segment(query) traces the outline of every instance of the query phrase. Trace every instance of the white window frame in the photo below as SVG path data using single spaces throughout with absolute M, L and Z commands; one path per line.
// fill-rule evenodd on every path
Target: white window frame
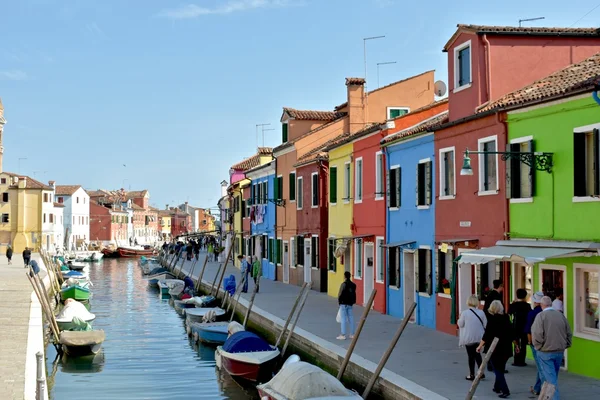
M 595 129 L 600 129 L 600 123 L 596 123 L 598 124 L 593 124 L 574 128 L 572 133 L 586 133 L 594 130 Z M 573 195 L 572 202 L 575 203 L 592 202 L 596 202 L 600 201 L 600 197 L 590 196 L 582 196 L 578 197 Z
M 380 201 L 384 199 L 384 191 L 385 187 L 384 176 L 384 169 L 385 167 L 383 163 L 384 158 L 382 150 L 375 153 L 375 201 Z
M 317 205 L 313 204 L 314 197 L 315 191 L 314 180 L 314 176 L 317 176 L 317 188 L 319 183 L 318 177 L 318 173 L 317 172 L 313 172 L 312 174 L 311 172 L 311 208 L 318 208 L 319 206 L 319 197 L 317 196 Z M 319 193 L 316 194 L 318 195 Z
M 386 115 L 388 120 L 392 118 L 390 114 L 392 110 L 406 110 L 407 112 L 407 113 L 403 115 L 410 113 L 410 107 L 400 106 L 393 106 L 391 107 L 387 107 L 386 111 Z M 394 118 L 398 118 L 400 117 L 396 117 Z
M 351 192 L 351 183 L 352 179 L 351 162 L 350 163 L 349 161 L 344 163 L 344 192 L 343 203 L 347 204 L 350 202 Z M 348 171 L 348 173 L 346 176 L 346 171 Z
M 455 146 L 439 149 L 439 172 L 440 176 L 439 183 L 439 200 L 450 200 L 456 198 L 456 151 Z M 443 154 L 453 152 L 453 166 L 452 164 L 454 180 L 453 185 L 453 195 L 444 195 L 443 191 L 445 175 L 444 170 L 444 161 Z
M 473 72 L 472 53 L 473 49 L 471 45 L 471 39 L 459 45 L 454 48 L 454 86 L 453 93 L 456 93 L 471 87 L 473 80 Z M 470 82 L 459 87 L 459 67 L 458 56 L 460 51 L 468 47 L 470 48 L 469 54 Z
M 528 142 L 533 140 L 534 139 L 532 135 L 527 136 L 513 139 L 508 143 L 512 144 L 519 144 Z M 509 199 L 510 203 L 529 203 L 533 202 L 533 197 L 528 197 L 526 198 L 511 198 Z M 506 190 L 508 191 L 511 189 L 507 187 L 506 186 Z
M 301 176 L 297 176 L 296 179 L 296 200 L 297 210 L 302 210 L 303 206 L 304 199 L 303 192 L 303 177 Z M 299 194 L 302 193 L 301 197 Z
M 353 278 L 356 280 L 362 280 L 363 276 L 364 265 L 362 263 L 364 262 L 363 257 L 364 259 L 364 242 L 360 239 L 355 239 L 354 242 L 354 246 L 353 269 L 354 274 Z M 361 264 L 360 277 L 357 273 L 358 270 L 357 265 L 357 261 L 359 261 L 360 259 Z M 356 250 L 360 247 L 362 247 L 360 257 L 357 257 L 358 250 Z
M 495 190 L 483 190 L 484 182 L 483 169 L 484 171 L 484 159 L 483 154 L 478 154 L 478 164 L 479 188 L 478 194 L 479 196 L 492 195 L 497 195 L 499 192 L 499 169 L 498 154 L 492 155 L 495 157 L 496 169 L 496 186 L 497 186 Z M 498 140 L 497 135 L 490 136 L 478 139 L 478 151 L 481 152 L 483 151 L 483 144 L 493 141 L 495 142 L 496 153 L 499 151 L 498 146 Z
M 385 253 L 385 248 L 381 247 L 385 242 L 384 237 L 378 235 L 375 239 L 375 282 L 383 284 L 385 280 L 385 274 L 384 269 L 383 257 Z M 379 279 L 380 272 L 384 272 L 383 274 L 383 279 Z
M 363 159 L 364 158 L 360 157 L 355 160 L 355 171 L 354 204 L 358 204 L 362 203 L 364 195 L 363 176 L 364 178 L 364 166 Z M 360 175 L 359 170 L 358 166 L 360 162 Z M 359 187 L 360 189 L 360 199 L 359 196 Z
M 574 304 L 573 335 L 577 337 L 598 342 L 600 342 L 600 334 L 597 329 L 595 334 L 593 333 L 593 329 L 587 328 L 581 329 L 579 325 L 582 318 L 582 313 L 583 299 L 579 301 L 580 296 L 584 296 L 583 281 L 583 272 L 587 271 L 600 273 L 600 266 L 593 264 L 573 263 L 574 279 L 574 289 L 573 302 Z M 564 299 L 566 300 L 566 290 L 563 288 Z

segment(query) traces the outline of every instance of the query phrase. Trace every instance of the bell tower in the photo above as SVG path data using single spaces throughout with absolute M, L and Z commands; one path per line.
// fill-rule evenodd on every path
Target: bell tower
M 3 128 L 6 121 L 4 117 L 4 110 L 1 99 L 0 100 L 0 173 L 3 172 L 3 166 L 2 168 L 3 162 L 3 150 L 4 152 L 3 143 Z

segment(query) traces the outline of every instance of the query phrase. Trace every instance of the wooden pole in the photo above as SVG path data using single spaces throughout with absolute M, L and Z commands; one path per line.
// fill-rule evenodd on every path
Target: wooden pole
M 364 310 L 360 320 L 356 331 L 342 363 L 340 369 L 338 373 L 337 378 L 341 383 L 342 377 L 348 364 L 357 342 L 363 327 L 365 323 L 374 301 L 377 290 L 373 289 L 371 293 L 370 297 Z
M 286 350 L 292 335 L 301 313 L 307 300 L 310 289 L 307 289 L 305 292 L 300 304 L 300 307 L 296 315 L 288 333 L 285 343 L 281 352 L 281 359 L 283 360 Z
M 302 287 L 289 314 L 287 319 L 281 331 L 275 344 L 275 347 L 278 347 L 284 334 L 286 331 L 290 321 L 296 309 L 299 302 L 303 295 L 305 290 L 308 285 L 309 284 L 305 282 Z
M 492 342 L 479 368 L 476 376 L 466 396 L 466 400 L 471 400 L 475 393 L 479 383 L 483 375 L 487 365 L 497 345 L 499 338 L 495 337 Z
M 59 328 L 55 319 L 54 313 L 52 312 L 51 301 L 50 303 L 50 298 L 46 290 L 46 288 L 39 276 L 34 274 L 34 281 L 37 281 L 37 283 L 41 289 L 41 293 L 42 293 L 46 302 L 47 306 L 51 312 L 51 321 L 54 325 L 58 332 Z
M 208 260 L 208 252 L 207 254 L 205 257 L 205 258 L 201 272 L 197 281 L 195 291 L 198 292 L 199 292 L 201 288 L 202 280 L 206 267 Z
M 236 309 L 238 304 L 239 304 L 239 299 L 241 295 L 241 291 L 242 290 L 238 291 L 233 308 L 230 318 L 229 322 L 232 322 L 233 318 L 234 318 Z M 247 278 L 247 274 L 242 278 L 242 282 L 246 280 Z
M 59 341 L 59 331 L 55 325 L 54 316 L 51 310 L 48 306 L 44 300 L 42 295 L 41 290 L 37 285 L 35 279 L 31 277 L 29 273 L 25 273 L 32 286 L 37 296 L 43 311 L 47 318 L 51 329 L 54 335 L 56 343 L 60 342 Z
M 415 301 L 411 306 L 405 316 L 399 328 L 395 334 L 389 346 L 384 354 L 381 359 L 375 371 L 371 377 L 365 390 L 362 396 L 363 399 L 367 399 L 368 396 L 380 374 L 392 353 L 399 339 L 407 325 L 417 305 Z
M 219 290 L 223 281 L 226 270 L 228 263 L 231 258 L 233 250 L 233 242 L 229 250 L 221 275 L 219 282 L 219 283 L 216 289 L 215 298 L 217 298 Z
M 219 266 L 215 276 L 212 283 L 211 288 L 209 295 L 213 295 L 214 288 L 217 280 L 219 276 L 219 274 L 221 270 L 222 264 L 219 264 Z
M 190 270 L 188 275 L 186 276 L 193 278 L 193 273 L 195 269 L 195 267 L 197 263 L 198 259 L 196 259 L 192 262 L 192 266 Z
M 256 294 L 259 287 L 260 277 L 260 275 L 259 275 L 256 282 L 250 301 L 250 302 L 246 311 L 245 317 L 243 323 L 244 330 L 246 327 L 247 321 L 249 317 L 251 310 L 252 309 Z

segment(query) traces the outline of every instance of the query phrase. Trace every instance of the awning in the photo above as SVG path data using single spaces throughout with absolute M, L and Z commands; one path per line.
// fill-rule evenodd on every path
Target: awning
M 416 241 L 412 240 L 410 241 L 401 241 L 384 244 L 380 247 L 387 248 L 403 247 L 416 243 Z
M 490 247 L 461 253 L 460 264 L 484 264 L 493 261 L 503 261 L 523 263 L 531 265 L 544 261 L 550 258 L 570 256 L 583 251 L 578 249 L 568 248 L 517 247 L 515 246 L 494 246 Z
M 479 240 L 476 238 L 454 238 L 452 239 L 440 240 L 436 241 L 437 246 L 438 245 L 441 245 L 442 243 L 446 243 L 450 245 L 462 242 L 475 242 Z
M 365 238 L 369 237 L 373 237 L 376 235 L 372 234 L 367 234 L 365 235 L 359 235 L 343 237 L 336 238 L 332 238 L 330 239 L 343 240 L 351 240 Z

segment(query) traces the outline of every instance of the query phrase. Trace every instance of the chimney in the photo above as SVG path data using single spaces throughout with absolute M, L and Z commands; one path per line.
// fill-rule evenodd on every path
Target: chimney
M 18 178 L 18 188 L 22 189 L 27 187 L 27 178 L 26 176 L 22 176 Z
M 168 210 L 169 208 L 169 204 L 166 204 L 165 206 L 165 210 Z
M 366 119 L 366 103 L 364 87 L 365 83 L 365 79 L 361 78 L 346 78 L 349 127 L 349 133 L 355 133 L 361 130 L 365 127 Z
M 49 181 L 48 182 L 49 186 L 53 188 L 54 190 L 55 186 L 55 181 L 51 181 L 53 180 Z

